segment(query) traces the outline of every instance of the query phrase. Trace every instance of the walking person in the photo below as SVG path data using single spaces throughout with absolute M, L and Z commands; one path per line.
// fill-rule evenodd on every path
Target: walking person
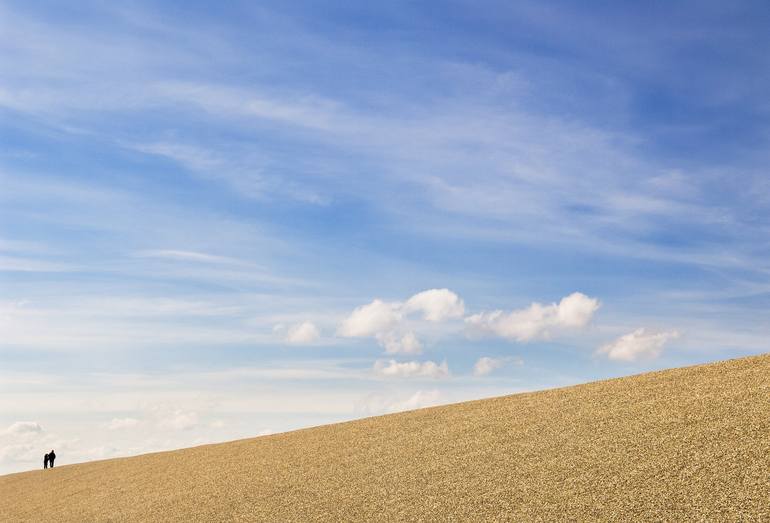
M 54 461 L 56 457 L 54 450 L 51 450 L 49 454 L 48 455 L 48 460 L 50 465 L 50 469 L 54 467 Z
M 49 460 L 49 455 L 47 452 L 44 456 L 44 469 L 46 469 L 48 468 Z

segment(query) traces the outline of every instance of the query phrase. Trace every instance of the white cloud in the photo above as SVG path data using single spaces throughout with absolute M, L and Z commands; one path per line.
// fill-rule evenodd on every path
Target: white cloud
M 357 406 L 357 410 L 367 415 L 376 415 L 416 409 L 424 407 L 433 406 L 439 404 L 442 398 L 441 391 L 435 390 L 418 390 L 412 393 L 400 393 L 370 394 Z
M 0 270 L 12 272 L 64 272 L 78 270 L 76 266 L 39 260 L 25 257 L 7 256 L 0 256 Z
M 400 304 L 396 303 L 387 303 L 375 298 L 375 300 L 368 304 L 357 308 L 343 321 L 338 330 L 338 334 L 343 337 L 367 337 L 386 332 L 395 326 L 401 319 Z
M 598 299 L 591 298 L 579 292 L 575 292 L 566 297 L 561 300 L 557 307 L 558 325 L 567 327 L 581 328 L 588 324 L 600 306 Z
M 465 319 L 466 325 L 473 330 L 484 333 L 493 334 L 504 338 L 522 342 L 538 339 L 547 339 L 558 331 L 569 328 L 580 328 L 587 325 L 600 305 L 598 300 L 577 292 L 563 298 L 558 304 L 543 305 L 539 303 L 532 303 L 529 307 L 512 311 L 508 313 L 498 310 L 490 312 L 484 312 L 470 316 Z
M 36 421 L 18 421 L 13 423 L 4 430 L 0 430 L 0 474 L 9 470 L 19 470 L 23 468 L 36 468 L 42 465 L 43 454 L 51 449 L 64 449 L 74 440 L 65 440 L 55 434 L 43 429 Z M 52 401 L 52 397 L 48 394 L 47 401 Z M 0 410 L 8 410 L 0 407 Z
M 398 335 L 393 333 L 383 333 L 376 336 L 378 341 L 388 354 L 420 354 L 422 351 L 422 346 L 414 333 L 410 331 L 402 335 Z
M 23 444 L 11 444 L 0 447 L 0 464 L 10 464 L 16 462 L 32 461 L 36 457 L 35 453 L 35 445 L 27 443 Z
M 478 377 L 484 376 L 510 363 L 517 365 L 522 365 L 523 361 L 521 358 L 515 357 L 491 358 L 493 357 L 480 357 L 474 365 L 473 374 Z
M 120 454 L 120 449 L 116 447 L 109 445 L 101 445 L 86 450 L 82 453 L 84 457 L 90 460 L 100 460 L 109 458 L 114 457 Z
M 161 142 L 159 143 L 133 144 L 124 144 L 128 148 L 144 153 L 160 156 L 170 159 L 177 162 L 190 169 L 197 170 L 202 170 L 215 169 L 222 166 L 222 161 L 214 155 L 203 149 L 182 144 Z
M 199 420 L 196 412 L 187 412 L 180 410 L 175 410 L 167 415 L 167 416 L 159 421 L 159 426 L 163 428 L 177 430 L 188 430 L 198 425 Z
M 42 432 L 42 428 L 37 422 L 31 421 L 18 421 L 11 424 L 4 432 L 6 434 L 13 434 L 17 435 L 26 434 L 33 434 Z
M 194 251 L 178 250 L 166 250 L 148 250 L 136 252 L 135 256 L 141 258 L 152 258 L 207 263 L 214 263 L 242 265 L 246 263 L 238 259 Z
M 497 359 L 489 357 L 482 357 L 476 362 L 474 366 L 473 373 L 476 376 L 482 376 L 486 375 L 490 373 L 494 370 L 502 367 L 504 362 L 500 359 Z
M 388 354 L 420 354 L 422 346 L 413 328 L 420 325 L 419 321 L 409 318 L 410 314 L 421 313 L 423 321 L 435 323 L 461 318 L 465 311 L 464 301 L 455 293 L 446 288 L 425 290 L 414 295 L 404 302 L 387 302 L 377 299 L 368 304 L 356 308 L 340 325 L 337 332 L 341 337 L 374 337 Z M 476 314 L 466 318 L 465 322 L 469 329 L 484 333 L 489 333 L 518 341 L 527 341 L 538 338 L 547 338 L 559 330 L 583 327 L 588 324 L 599 306 L 598 300 L 577 292 L 563 298 L 558 304 L 544 305 L 534 302 L 527 308 L 504 313 L 500 310 Z
M 404 312 L 409 313 L 415 311 L 423 312 L 425 320 L 435 322 L 462 317 L 465 311 L 463 300 L 456 294 L 448 289 L 432 289 L 421 292 L 409 298 L 404 306 Z
M 107 426 L 108 430 L 118 430 L 136 427 L 139 423 L 138 419 L 128 417 L 126 418 L 113 418 Z
M 429 322 L 436 323 L 447 320 L 461 318 L 464 312 L 464 304 L 458 295 L 448 289 L 430 289 L 414 295 L 405 302 L 387 302 L 377 299 L 368 304 L 357 308 L 341 322 L 337 334 L 342 337 L 374 337 L 387 353 L 420 354 L 422 345 L 413 329 L 417 320 L 410 320 L 408 316 L 413 313 L 422 313 L 422 319 Z
M 288 343 L 297 344 L 309 344 L 317 341 L 320 337 L 320 333 L 317 327 L 313 323 L 305 321 L 290 327 L 285 338 Z
M 630 362 L 642 359 L 655 359 L 662 353 L 664 346 L 667 342 L 680 336 L 679 331 L 669 331 L 654 333 L 647 332 L 645 328 L 640 328 L 630 333 L 622 336 L 612 342 L 605 345 L 599 348 L 596 353 L 600 355 L 606 355 L 608 359 L 619 361 L 626 361 Z
M 159 87 L 160 94 L 175 100 L 181 100 L 200 107 L 209 112 L 221 114 L 235 114 L 239 116 L 247 115 L 258 118 L 271 120 L 301 127 L 329 131 L 340 126 L 341 108 L 337 102 L 317 95 L 308 95 L 290 100 L 274 98 L 262 93 L 227 87 L 222 85 L 178 82 L 164 82 Z M 167 151 L 160 151 L 161 155 Z
M 400 363 L 394 360 L 384 361 L 379 359 L 374 366 L 374 371 L 379 375 L 386 377 L 393 377 L 408 378 L 410 377 L 445 378 L 449 377 L 449 370 L 446 360 L 440 364 L 431 361 L 419 362 L 415 361 Z
M 396 412 L 417 409 L 436 405 L 440 402 L 441 393 L 437 390 L 433 390 L 427 391 L 419 390 L 405 400 L 393 402 L 387 406 L 386 410 L 389 412 Z

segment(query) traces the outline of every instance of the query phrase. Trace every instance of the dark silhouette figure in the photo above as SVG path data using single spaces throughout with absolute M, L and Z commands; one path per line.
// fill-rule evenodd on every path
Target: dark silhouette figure
M 54 466 L 54 461 L 56 457 L 54 450 L 51 450 L 49 454 L 48 453 L 48 458 L 50 466 L 50 468 L 53 468 Z
M 49 460 L 49 455 L 47 452 L 44 456 L 44 469 L 46 469 L 48 468 Z

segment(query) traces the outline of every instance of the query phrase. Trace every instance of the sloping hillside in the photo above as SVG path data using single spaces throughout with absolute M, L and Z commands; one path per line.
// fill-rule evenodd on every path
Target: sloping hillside
M 0 476 L 0 521 L 217 521 L 520 520 L 613 519 L 618 521 L 699 519 L 770 520 L 770 354 L 571 387 L 433 408 L 216 445 Z

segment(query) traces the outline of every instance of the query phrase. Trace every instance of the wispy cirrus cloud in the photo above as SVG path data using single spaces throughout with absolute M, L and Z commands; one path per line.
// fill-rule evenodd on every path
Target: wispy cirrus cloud
M 17 272 L 69 272 L 81 270 L 77 265 L 53 261 L 42 260 L 34 258 L 11 256 L 0 256 L 0 271 Z
M 315 94 L 287 94 L 283 92 L 272 95 L 253 89 L 245 89 L 221 84 L 166 81 L 155 85 L 157 96 L 198 107 L 216 118 L 233 117 L 241 119 L 256 118 L 324 132 L 351 132 L 350 125 L 358 122 L 346 114 L 346 109 L 343 103 Z
M 235 258 L 193 251 L 166 249 L 161 249 L 157 250 L 145 250 L 134 253 L 134 256 L 141 258 L 154 258 L 161 259 L 207 263 L 239 265 L 252 265 L 248 262 Z

